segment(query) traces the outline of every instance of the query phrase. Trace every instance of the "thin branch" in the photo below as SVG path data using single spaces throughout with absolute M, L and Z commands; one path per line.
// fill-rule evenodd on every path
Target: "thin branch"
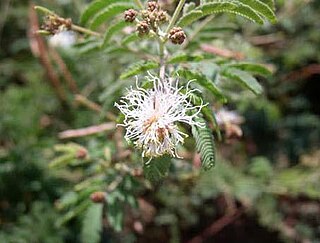
M 145 8 L 144 7 L 143 3 L 139 0 L 134 0 L 134 1 L 139 8 L 141 9 Z
M 96 134 L 108 131 L 114 130 L 116 127 L 115 123 L 113 122 L 108 122 L 110 123 L 105 123 L 100 125 L 92 126 L 84 128 L 71 130 L 64 131 L 59 133 L 58 136 L 61 139 L 66 139 L 82 137 Z
M 60 101 L 64 104 L 66 103 L 67 99 L 65 92 L 57 74 L 54 69 L 50 60 L 47 47 L 43 39 L 37 32 L 39 28 L 39 24 L 37 16 L 33 4 L 30 4 L 29 13 L 30 28 L 29 33 L 29 37 L 31 48 L 32 49 L 34 54 L 39 58 L 40 62 L 44 68 L 48 77 L 48 79 Z
M 245 57 L 243 53 L 231 51 L 231 50 L 219 48 L 212 45 L 206 44 L 202 44 L 201 47 L 202 50 L 208 53 L 209 53 L 220 56 L 227 58 L 233 58 L 237 60 L 243 60 Z
M 222 217 L 213 223 L 198 235 L 187 242 L 188 243 L 199 243 L 203 242 L 210 237 L 218 233 L 224 228 L 228 225 L 232 223 L 241 216 L 244 212 L 245 211 L 244 208 L 240 208 L 242 209 L 238 209 L 234 214 L 227 214 Z
M 102 34 L 99 33 L 88 29 L 82 27 L 74 24 L 72 24 L 71 29 L 74 31 L 79 32 L 81 33 L 90 35 L 98 37 L 102 37 Z
M 170 33 L 169 32 L 174 26 L 180 14 L 180 13 L 182 10 L 185 3 L 185 0 L 180 0 L 178 5 L 174 13 L 166 30 L 166 34 Z
M 92 110 L 98 113 L 102 113 L 103 111 L 102 107 L 98 104 L 90 100 L 86 97 L 80 94 L 76 94 L 78 95 L 75 95 L 75 101 Z M 106 113 L 106 117 L 110 120 L 114 121 L 116 120 L 116 116 L 112 113 L 107 111 Z
M 185 49 L 188 45 L 188 44 L 192 42 L 202 29 L 206 27 L 209 22 L 212 21 L 215 16 L 214 15 L 210 15 L 210 16 L 206 18 L 199 24 L 195 30 L 186 41 L 183 45 L 182 48 Z
M 79 90 L 78 89 L 76 81 L 73 79 L 72 75 L 63 59 L 62 59 L 60 55 L 56 50 L 56 49 L 51 47 L 49 50 L 53 59 L 57 64 L 64 77 L 65 81 L 66 81 L 69 88 L 73 93 L 78 93 Z

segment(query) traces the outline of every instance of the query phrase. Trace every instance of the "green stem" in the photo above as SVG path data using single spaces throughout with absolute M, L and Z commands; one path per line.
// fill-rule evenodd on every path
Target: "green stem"
M 54 12 L 44 7 L 40 6 L 34 6 L 34 9 L 45 14 L 50 15 L 56 15 Z
M 144 7 L 144 6 L 140 0 L 134 0 L 137 6 L 141 9 L 145 8 Z
M 164 42 L 161 40 L 157 41 L 159 42 L 159 53 L 160 63 L 159 76 L 161 81 L 163 81 L 165 77 L 165 68 L 164 51 Z
M 90 29 L 83 28 L 83 27 L 72 24 L 71 29 L 75 31 L 90 35 L 92 35 L 97 37 L 101 37 L 103 36 L 99 33 L 94 31 L 88 30 Z
M 166 34 L 170 33 L 169 32 L 174 26 L 179 16 L 179 15 L 182 10 L 186 0 L 180 0 L 178 5 L 174 13 L 166 30 Z
M 192 42 L 197 35 L 202 29 L 206 27 L 209 22 L 212 21 L 215 16 L 213 15 L 212 15 L 208 17 L 201 22 L 194 31 L 183 45 L 182 48 L 185 49 L 188 45 L 188 44 Z

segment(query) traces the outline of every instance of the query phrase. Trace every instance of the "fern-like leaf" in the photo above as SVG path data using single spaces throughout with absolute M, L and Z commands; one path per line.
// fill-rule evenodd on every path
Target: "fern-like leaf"
M 182 77 L 186 79 L 187 80 L 195 80 L 196 82 L 197 83 L 203 87 L 216 97 L 218 98 L 220 102 L 224 103 L 228 102 L 226 98 L 217 86 L 203 74 L 199 72 L 195 71 L 191 71 L 187 69 L 179 69 L 177 73 Z
M 211 130 L 210 129 L 207 125 L 205 120 L 201 117 L 197 117 L 195 120 L 204 124 L 206 126 L 202 128 L 197 126 L 192 126 L 192 132 L 194 139 L 195 137 L 197 151 L 198 151 L 201 157 L 201 161 L 202 167 L 204 170 L 208 170 L 215 166 L 215 160 L 216 162 L 215 153 L 215 145 Z
M 111 4 L 116 3 L 121 1 L 118 0 L 95 0 L 87 6 L 80 18 L 80 23 L 83 25 L 87 24 L 90 18 L 91 18 L 96 14 L 103 9 L 107 7 Z
M 125 79 L 145 72 L 149 70 L 158 68 L 159 66 L 160 65 L 156 62 L 152 61 L 141 61 L 129 66 L 120 76 L 120 79 Z
M 120 31 L 129 24 L 123 20 L 120 21 L 116 22 L 116 23 L 109 27 L 105 33 L 103 41 L 101 48 L 106 48 L 108 45 L 110 41 L 114 34 Z
M 102 11 L 101 11 L 94 16 L 90 24 L 90 28 L 92 29 L 96 29 L 101 25 L 109 20 L 113 17 L 124 12 L 126 10 L 133 7 L 133 4 L 129 2 L 118 2 L 110 5 Z
M 222 75 L 230 79 L 234 80 L 238 82 L 243 86 L 247 88 L 253 92 L 254 94 L 258 95 L 262 93 L 263 89 L 261 85 L 258 82 L 252 75 L 247 72 L 238 69 L 232 68 L 228 68 L 222 72 Z
M 96 243 L 100 242 L 100 233 L 102 230 L 102 211 L 103 205 L 101 204 L 92 204 L 87 210 L 84 217 L 82 224 L 82 229 L 81 234 L 82 242 L 85 242 Z

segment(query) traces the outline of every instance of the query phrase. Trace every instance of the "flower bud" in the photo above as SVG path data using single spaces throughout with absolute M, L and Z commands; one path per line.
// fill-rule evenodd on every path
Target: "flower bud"
M 140 36 L 142 36 L 148 34 L 150 30 L 149 31 L 149 26 L 147 22 L 145 21 L 141 21 L 143 22 L 138 23 L 136 29 L 137 27 L 137 30 Z
M 86 159 L 88 154 L 88 151 L 84 148 L 80 148 L 76 153 L 76 158 L 79 159 Z
M 167 17 L 167 13 L 164 11 L 160 10 L 158 13 L 157 17 L 157 21 L 160 23 L 163 23 L 167 21 L 168 20 Z
M 149 3 L 148 1 L 147 7 L 148 5 L 148 10 L 152 12 L 155 10 L 159 9 L 160 6 L 159 5 L 156 1 L 150 1 Z
M 104 203 L 106 199 L 105 196 L 106 198 L 106 193 L 104 192 L 99 191 L 97 192 L 93 192 L 90 196 L 90 200 L 91 198 L 92 202 L 97 203 Z
M 173 27 L 169 33 L 169 38 L 173 44 L 177 44 L 181 45 L 185 40 L 186 39 L 186 35 L 181 27 L 174 27 L 174 29 Z
M 58 33 L 64 30 L 70 30 L 72 26 L 72 20 L 70 19 L 65 19 L 55 15 L 47 15 L 44 20 L 44 23 L 42 24 L 41 29 L 48 32 L 53 35 Z
M 135 21 L 137 15 L 137 11 L 133 10 L 135 9 L 130 9 L 126 11 L 125 10 L 124 17 L 125 21 L 127 22 L 131 22 Z

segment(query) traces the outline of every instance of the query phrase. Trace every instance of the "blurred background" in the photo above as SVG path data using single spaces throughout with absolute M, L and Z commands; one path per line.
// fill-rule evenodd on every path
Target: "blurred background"
M 84 180 L 101 169 L 96 164 L 113 156 L 118 141 L 123 139 L 122 135 L 108 131 L 82 138 L 67 139 L 61 132 L 70 129 L 86 127 L 103 122 L 105 113 L 111 117 L 116 110 L 112 106 L 128 83 L 123 81 L 115 82 L 120 72 L 129 60 L 135 60 L 135 56 L 126 56 L 125 51 L 118 50 L 108 55 L 97 50 L 94 41 L 84 43 L 81 36 L 69 33 L 53 37 L 41 37 L 32 33 L 38 28 L 42 21 L 33 10 L 29 1 L 20 0 L 1 0 L 0 29 L 0 242 L 167 242 L 320 242 L 320 94 L 320 0 L 276 0 L 278 22 L 274 25 L 258 26 L 230 16 L 219 16 L 212 22 L 221 29 L 207 29 L 195 39 L 231 54 L 231 58 L 248 60 L 266 64 L 274 72 L 269 78 L 258 78 L 266 90 L 262 96 L 254 97 L 230 93 L 231 100 L 226 107 L 215 107 L 223 132 L 223 141 L 217 143 L 217 160 L 215 168 L 207 172 L 199 172 L 196 157 L 191 157 L 189 162 L 174 161 L 168 176 L 156 187 L 146 186 L 143 177 L 123 179 L 126 183 L 122 191 L 128 204 L 137 205 L 135 209 L 121 205 L 126 212 L 119 211 L 116 205 L 108 208 L 108 215 L 100 219 L 101 207 L 92 206 L 100 195 L 91 193 L 101 190 L 108 183 L 108 179 L 99 184 L 94 176 L 92 181 Z M 81 0 L 44 0 L 33 1 L 77 22 L 81 13 L 89 1 Z M 64 143 L 69 153 L 63 158 L 56 156 L 57 144 Z M 67 160 L 72 161 L 70 166 L 58 169 L 49 169 L 48 162 L 60 164 Z M 95 166 L 77 167 L 87 155 L 94 161 Z M 118 171 L 105 165 L 109 178 L 117 178 Z M 169 11 L 175 8 L 175 1 L 161 1 Z M 141 161 L 135 157 L 129 157 L 127 162 L 141 167 Z

